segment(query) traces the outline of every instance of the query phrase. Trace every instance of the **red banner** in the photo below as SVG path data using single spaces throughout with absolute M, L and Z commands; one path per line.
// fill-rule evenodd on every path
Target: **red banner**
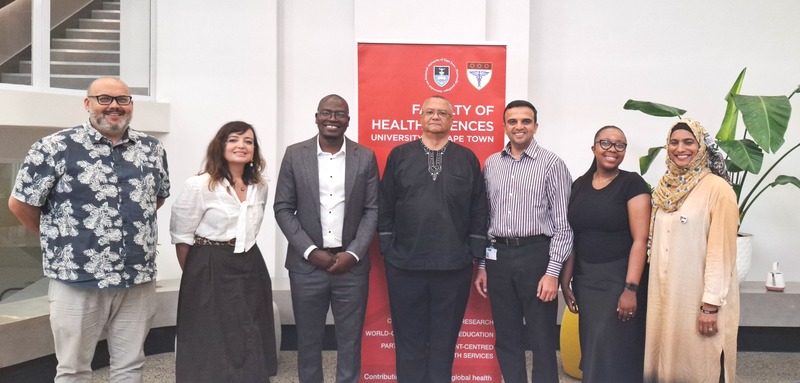
M 502 149 L 504 140 L 502 113 L 505 105 L 506 63 L 506 47 L 498 45 L 446 45 L 358 43 L 359 142 L 375 151 L 382 174 L 388 154 L 396 145 L 417 139 L 421 135 L 420 112 L 422 102 L 431 95 L 442 95 L 453 104 L 454 121 L 450 136 L 453 141 L 468 147 L 477 155 L 482 164 L 488 156 Z M 372 267 L 369 278 L 370 288 L 362 345 L 362 371 L 361 382 L 396 382 L 394 345 L 384 265 L 375 241 L 370 250 Z M 452 382 L 502 382 L 494 348 L 494 331 L 489 302 L 472 291 L 456 349 Z

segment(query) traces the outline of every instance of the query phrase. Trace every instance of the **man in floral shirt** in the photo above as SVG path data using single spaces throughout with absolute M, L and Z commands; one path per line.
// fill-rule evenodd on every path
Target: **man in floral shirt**
M 49 278 L 50 319 L 58 362 L 55 382 L 89 381 L 95 344 L 106 329 L 111 361 L 111 381 L 141 382 L 144 359 L 143 344 L 155 311 L 155 293 L 157 228 L 156 211 L 169 195 L 169 183 L 165 150 L 157 139 L 129 128 L 133 112 L 133 103 L 128 86 L 118 78 L 99 78 L 89 88 L 83 104 L 89 115 L 88 123 L 44 137 L 32 146 L 17 177 L 8 206 L 25 227 L 40 234 L 44 275 Z

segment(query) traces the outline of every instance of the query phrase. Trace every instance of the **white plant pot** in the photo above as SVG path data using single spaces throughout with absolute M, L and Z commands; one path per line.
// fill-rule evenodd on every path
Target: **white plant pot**
M 751 267 L 752 259 L 752 234 L 740 232 L 737 238 L 737 252 L 736 267 L 739 284 L 744 281 Z

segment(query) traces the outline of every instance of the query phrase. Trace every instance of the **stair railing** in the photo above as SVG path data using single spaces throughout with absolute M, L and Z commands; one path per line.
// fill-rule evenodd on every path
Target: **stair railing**
M 31 46 L 32 64 L 32 85 L 36 88 L 45 88 L 49 86 L 49 64 L 50 30 L 60 24 L 92 2 L 92 0 L 60 0 L 52 2 L 48 0 L 16 0 L 0 9 L 0 36 L 4 36 L 3 44 L 0 44 L 0 64 L 4 63 Z
M 153 39 L 152 26 L 155 19 L 152 11 L 155 0 L 110 0 L 117 3 L 109 8 L 103 3 L 102 10 L 98 10 L 101 0 L 15 0 L 0 9 L 0 72 L 4 75 L 0 88 L 15 89 L 22 87 L 39 91 L 49 91 L 59 89 L 82 89 L 94 77 L 106 75 L 120 76 L 126 80 L 135 94 L 149 96 L 153 77 Z M 119 9 L 120 15 L 107 19 L 119 19 L 121 29 L 111 28 L 118 31 L 118 39 L 110 38 L 108 45 L 97 41 L 86 42 L 95 46 L 108 46 L 116 42 L 115 48 L 72 48 L 77 42 L 66 40 L 82 38 L 69 37 L 62 42 L 61 36 L 65 33 L 75 35 L 82 29 L 90 31 L 79 33 L 85 35 L 96 33 L 102 35 L 107 26 L 113 26 L 113 22 L 103 23 L 98 27 L 83 27 L 85 19 L 90 26 L 93 20 L 103 20 L 103 11 Z M 105 40 L 107 36 L 83 38 Z M 73 26 L 79 19 L 81 28 Z M 70 66 L 73 61 L 79 66 Z M 90 64 L 80 65 L 83 61 Z M 85 18 L 88 13 L 91 17 Z

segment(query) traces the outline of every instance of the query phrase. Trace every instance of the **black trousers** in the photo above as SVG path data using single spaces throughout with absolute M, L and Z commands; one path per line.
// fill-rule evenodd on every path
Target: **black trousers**
M 396 353 L 397 383 L 451 383 L 452 368 L 458 336 L 465 311 L 471 287 L 472 265 L 459 270 L 445 271 L 399 269 L 385 262 L 388 289 Z
M 549 260 L 550 239 L 544 237 L 540 240 L 517 248 L 496 243 L 497 260 L 487 260 L 486 265 L 488 290 L 496 334 L 496 351 L 502 374 L 507 383 L 528 382 L 528 375 L 526 370 L 525 349 L 526 340 L 532 351 L 533 363 L 531 374 L 532 382 L 559 382 L 556 355 L 558 337 L 557 320 L 557 300 L 545 303 L 536 296 L 539 281 L 545 274 Z

